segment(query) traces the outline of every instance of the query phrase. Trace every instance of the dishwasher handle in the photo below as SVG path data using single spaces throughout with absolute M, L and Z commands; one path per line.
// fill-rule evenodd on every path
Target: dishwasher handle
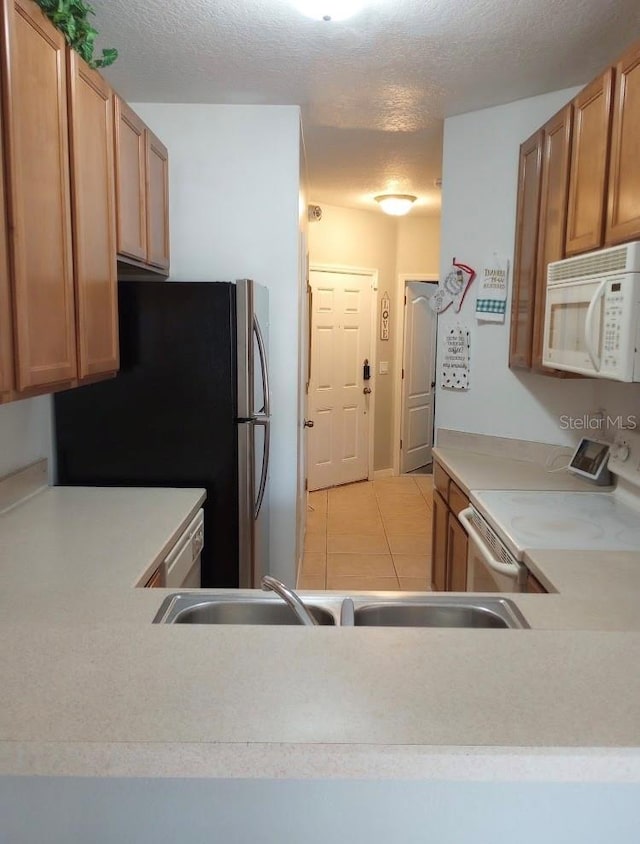
M 485 562 L 488 567 L 497 573 L 517 580 L 519 574 L 519 567 L 515 565 L 497 561 L 489 552 L 485 543 L 482 537 L 473 525 L 470 518 L 473 514 L 473 510 L 470 506 L 462 511 L 457 515 L 470 539 L 474 541 Z

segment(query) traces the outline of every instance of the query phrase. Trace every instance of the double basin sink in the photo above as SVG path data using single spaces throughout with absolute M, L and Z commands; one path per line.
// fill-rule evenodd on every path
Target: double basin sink
M 304 604 L 320 626 L 410 627 L 517 629 L 529 628 L 528 624 L 516 605 L 510 599 L 478 595 L 457 597 L 436 595 L 429 597 L 404 594 L 391 598 L 372 596 L 345 596 L 331 593 L 304 595 Z M 259 592 L 255 594 L 238 592 L 216 594 L 178 593 L 166 597 L 153 623 L 196 624 L 295 625 L 301 624 L 293 609 L 278 596 Z

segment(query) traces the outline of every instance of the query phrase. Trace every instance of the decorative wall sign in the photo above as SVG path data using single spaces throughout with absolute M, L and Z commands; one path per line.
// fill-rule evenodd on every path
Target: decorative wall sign
M 452 269 L 445 278 L 436 291 L 429 299 L 429 305 L 435 313 L 442 313 L 453 304 L 456 312 L 460 311 L 467 291 L 476 276 L 475 270 L 463 263 L 459 262 L 454 258 L 452 264 Z
M 441 389 L 464 391 L 469 389 L 470 369 L 470 336 L 469 331 L 465 326 L 457 325 L 447 329 L 443 339 L 443 354 L 441 366 Z
M 509 265 L 509 260 L 505 258 L 500 259 L 495 252 L 493 258 L 484 268 L 477 293 L 475 310 L 478 321 L 504 323 L 505 319 Z
M 389 294 L 385 292 L 381 301 L 380 321 L 380 340 L 389 340 L 390 303 Z

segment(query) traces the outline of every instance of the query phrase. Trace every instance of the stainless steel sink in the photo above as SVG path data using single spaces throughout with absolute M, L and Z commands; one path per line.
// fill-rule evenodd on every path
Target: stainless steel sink
M 529 628 L 528 623 L 511 599 L 478 595 L 461 596 L 435 595 L 431 597 L 400 593 L 392 598 L 359 595 L 351 597 L 354 612 L 344 612 L 341 620 L 341 606 L 346 596 L 334 593 L 320 593 L 304 597 L 304 604 L 322 626 L 368 626 L 515 629 Z M 234 593 L 181 593 L 167 596 L 154 619 L 154 623 L 199 624 L 283 625 L 301 625 L 292 609 L 277 596 L 258 592 L 245 591 Z
M 410 598 L 406 601 L 373 602 L 354 608 L 354 626 L 427 627 L 454 628 L 525 628 L 529 626 L 517 607 L 509 599 L 491 598 L 435 598 L 413 602 Z
M 222 596 L 201 596 L 194 594 L 185 594 L 173 595 L 165 600 L 154 620 L 155 623 L 196 624 L 290 625 L 302 625 L 292 608 L 276 596 L 265 596 L 261 595 L 254 597 L 226 595 Z M 329 609 L 310 605 L 305 605 L 319 625 L 335 625 L 338 619 Z

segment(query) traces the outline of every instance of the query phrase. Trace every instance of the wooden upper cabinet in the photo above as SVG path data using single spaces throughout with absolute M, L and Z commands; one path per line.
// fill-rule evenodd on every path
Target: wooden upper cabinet
M 607 225 L 605 241 L 609 245 L 640 238 L 640 44 L 622 57 L 616 68 L 616 74 L 609 181 Z
M 4 179 L 4 169 L 1 165 L 3 158 L 2 127 L 2 117 L 0 109 L 0 395 L 11 391 L 14 385 L 13 370 L 13 348 L 11 306 L 10 273 L 8 254 L 7 230 L 6 195 Z
M 566 255 L 571 255 L 596 249 L 602 246 L 604 239 L 605 206 L 611 127 L 611 106 L 614 74 L 613 69 L 609 69 L 584 89 L 573 101 L 573 130 L 566 241 Z
M 115 152 L 117 215 L 117 250 L 119 254 L 144 262 L 147 260 L 146 161 L 146 126 L 135 113 L 120 97 L 115 95 Z
M 147 262 L 160 268 L 168 270 L 170 263 L 169 251 L 168 184 L 168 153 L 166 148 L 152 132 L 146 129 L 146 183 L 147 231 Z
M 532 352 L 532 368 L 547 371 L 542 365 L 544 319 L 546 300 L 546 286 L 547 268 L 550 263 L 565 258 L 565 245 L 572 124 L 572 107 L 570 103 L 547 122 L 543 130 L 542 176 L 538 241 L 536 292 Z
M 49 21 L 33 0 L 3 0 L 5 43 L 3 75 L 5 80 L 6 152 L 10 225 L 10 247 L 13 270 L 13 300 L 17 390 L 22 391 L 71 380 L 76 377 L 76 349 L 71 230 L 65 38 Z
M 532 361 L 532 343 L 537 261 L 538 232 L 540 201 L 543 141 L 545 134 L 540 130 L 522 144 L 520 150 L 513 287 L 509 367 L 530 368 Z
M 116 371 L 119 363 L 114 162 L 113 99 L 110 86 L 73 51 L 69 49 L 69 90 L 74 262 L 76 290 L 79 377 L 83 378 Z

